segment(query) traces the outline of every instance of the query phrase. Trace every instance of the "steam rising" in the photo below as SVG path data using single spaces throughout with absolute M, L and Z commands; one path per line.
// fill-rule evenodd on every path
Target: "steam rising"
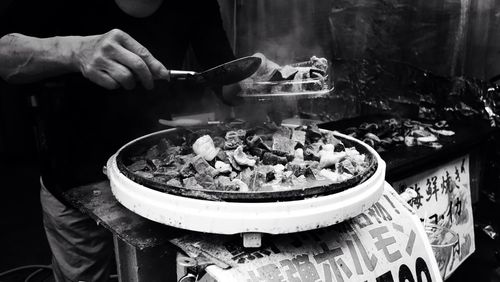
M 267 58 L 277 63 L 281 66 L 309 60 L 312 55 L 329 58 L 328 53 L 329 38 L 328 25 L 329 1 L 323 0 L 314 1 L 300 0 L 276 1 L 257 0 L 255 1 L 242 1 L 238 7 L 238 29 L 237 36 L 238 56 L 252 55 L 257 52 L 264 54 Z M 248 101 L 236 111 L 243 118 L 249 120 L 261 120 L 265 117 L 273 119 L 287 118 L 298 114 L 298 100 L 292 98 L 278 99 L 271 101 Z

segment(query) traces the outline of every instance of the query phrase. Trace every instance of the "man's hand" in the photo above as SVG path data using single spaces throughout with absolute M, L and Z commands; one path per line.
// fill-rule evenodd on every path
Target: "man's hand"
M 73 60 L 74 66 L 78 68 L 85 77 L 97 84 L 108 89 L 115 89 L 121 87 L 128 89 L 134 88 L 138 79 L 146 89 L 152 89 L 154 84 L 154 79 L 166 79 L 168 76 L 168 70 L 143 46 L 126 33 L 118 29 L 114 29 L 104 34 L 100 35 L 81 37 L 78 43 L 74 45 L 73 56 Z

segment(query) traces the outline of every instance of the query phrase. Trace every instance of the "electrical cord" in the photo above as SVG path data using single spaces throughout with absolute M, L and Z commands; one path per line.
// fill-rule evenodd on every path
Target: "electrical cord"
M 11 274 L 18 271 L 32 268 L 45 269 L 52 269 L 50 265 L 24 265 L 26 266 L 22 266 L 11 269 L 0 273 L 0 278 L 2 278 L 7 275 Z
M 24 281 L 24 282 L 28 282 L 34 277 L 38 274 L 45 270 L 45 268 L 41 268 L 33 272 L 28 276 L 26 278 Z

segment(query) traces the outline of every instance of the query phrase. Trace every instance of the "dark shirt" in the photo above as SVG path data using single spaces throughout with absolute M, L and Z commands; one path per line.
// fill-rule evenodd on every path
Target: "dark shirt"
M 98 86 L 89 81 L 80 74 L 72 74 L 45 81 L 38 94 L 39 100 L 39 120 L 38 124 L 39 140 L 42 156 L 42 177 L 47 188 L 57 197 L 62 200 L 60 194 L 70 188 L 106 179 L 102 170 L 108 158 L 122 146 L 133 139 L 158 129 L 158 118 L 167 116 L 175 100 L 187 95 L 173 91 L 183 87 L 159 81 L 153 91 L 146 91 L 138 82 L 138 87 L 132 91 L 118 90 L 109 91 Z M 154 14 L 146 18 L 134 18 L 122 12 L 113 0 L 59 1 L 43 1 L 15 0 L 4 12 L 3 18 L 0 22 L 0 36 L 13 32 L 42 37 L 58 35 L 92 35 L 105 33 L 114 28 L 123 30 L 147 48 L 160 61 L 169 69 L 182 69 L 183 62 L 187 49 L 191 47 L 202 70 L 235 59 L 222 26 L 221 18 L 217 0 L 189 1 L 172 1 L 166 0 Z M 187 97 L 183 102 L 188 103 L 194 97 Z

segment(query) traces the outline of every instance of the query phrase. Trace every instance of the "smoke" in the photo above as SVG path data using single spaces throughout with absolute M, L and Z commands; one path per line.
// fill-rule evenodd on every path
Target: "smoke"
M 330 4 L 330 0 L 319 0 L 315 1 L 303 0 L 275 0 L 271 1 L 261 0 L 241 1 L 237 8 L 237 56 L 251 55 L 258 52 L 262 53 L 267 58 L 277 63 L 281 66 L 309 60 L 312 56 L 329 57 L 329 32 L 328 17 Z M 275 101 L 261 101 L 257 102 L 249 101 L 237 111 L 245 120 L 255 119 L 257 115 L 261 118 L 264 110 L 270 119 L 277 117 L 286 118 L 298 115 L 299 109 L 298 104 L 299 100 L 291 98 L 286 99 L 272 99 Z
M 243 2 L 238 8 L 238 48 L 243 55 L 248 55 L 257 52 L 263 53 L 267 57 L 281 65 L 307 60 L 312 56 L 326 56 L 325 44 L 328 40 L 328 21 L 329 1 L 285 0 L 266 1 L 261 0 Z

